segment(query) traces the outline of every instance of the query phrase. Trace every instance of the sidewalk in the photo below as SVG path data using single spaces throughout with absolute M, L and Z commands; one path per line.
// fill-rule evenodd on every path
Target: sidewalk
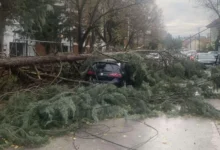
M 129 120 L 127 121 L 123 119 L 105 121 L 98 125 L 88 127 L 85 134 L 85 130 L 77 132 L 76 137 L 70 136 L 63 137 L 54 139 L 49 144 L 42 148 L 32 150 L 95 150 L 124 150 L 128 149 L 127 146 L 132 150 L 220 150 L 220 136 L 218 132 L 214 121 L 208 119 L 191 117 L 187 117 L 169 118 L 163 117 L 157 118 L 147 119 L 143 121 L 157 129 L 159 134 L 153 139 L 149 140 L 152 136 L 156 135 L 156 131 L 142 123 Z M 97 136 L 97 137 L 92 137 L 90 134 Z M 104 139 L 96 138 L 98 137 L 103 138 Z M 113 143 L 109 143 L 110 140 Z M 25 150 L 31 150 L 30 148 Z
M 169 118 L 162 116 L 163 117 L 147 119 L 141 122 L 130 120 L 121 119 L 113 120 L 108 120 L 92 126 L 88 126 L 80 131 L 76 132 L 76 136 L 71 136 L 71 135 L 51 140 L 50 144 L 42 148 L 30 149 L 25 150 L 129 150 L 195 150 L 220 150 L 220 133 L 217 128 L 220 128 L 220 123 L 213 120 L 189 116 L 173 118 Z M 220 101 L 213 100 L 209 102 L 212 103 L 217 107 L 220 106 Z

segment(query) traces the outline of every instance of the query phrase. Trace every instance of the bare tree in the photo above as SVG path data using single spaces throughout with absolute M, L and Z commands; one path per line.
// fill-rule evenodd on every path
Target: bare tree
M 199 4 L 205 8 L 206 8 L 212 12 L 212 13 L 218 17 L 219 20 L 220 18 L 220 4 L 219 0 L 196 0 Z M 220 39 L 220 27 L 218 27 L 218 34 L 217 38 L 215 42 L 215 49 L 218 50 L 218 47 Z
M 88 37 L 94 31 L 100 31 L 101 25 L 103 25 L 103 32 L 98 32 L 100 37 L 105 41 L 108 42 L 106 43 L 112 42 L 111 35 L 109 34 L 108 38 L 111 40 L 107 40 L 106 36 L 107 32 L 110 33 L 109 26 L 112 23 L 110 23 L 113 19 L 116 13 L 125 9 L 129 8 L 138 4 L 140 4 L 133 0 L 129 0 L 125 2 L 124 0 L 66 0 L 67 4 L 68 2 L 70 16 L 72 20 L 72 22 L 76 28 L 77 32 L 77 40 L 79 51 L 79 53 L 83 53 L 85 49 L 85 45 Z
M 161 14 L 154 0 L 149 0 L 145 1 L 142 1 L 141 5 L 135 5 L 131 7 L 124 9 L 120 11 L 114 12 L 104 17 L 102 24 L 97 30 L 96 28 L 96 32 L 98 36 L 106 45 L 107 50 L 109 45 L 114 46 L 117 44 L 121 45 L 122 43 L 125 44 L 123 40 L 127 40 L 127 44 L 124 46 L 125 50 L 129 47 L 133 48 L 134 39 L 135 41 L 135 38 L 138 44 L 140 40 L 140 44 L 144 45 L 144 42 L 147 37 L 148 32 L 152 30 L 152 31 L 156 31 L 160 28 L 162 28 L 161 18 Z M 108 5 L 104 8 L 108 9 Z M 151 32 L 155 35 L 156 32 Z M 154 30 L 151 28 L 154 27 Z M 156 35 L 155 38 L 157 38 Z
M 154 40 L 159 41 L 160 39 L 160 30 L 164 29 L 163 28 L 162 17 L 162 13 L 155 3 L 155 1 L 148 1 L 150 2 L 143 4 L 145 5 L 140 5 L 132 8 L 132 10 L 130 10 L 132 13 L 129 12 L 128 19 L 130 20 L 129 23 L 129 27 L 128 42 L 126 47 L 124 48 L 127 49 L 129 45 L 131 48 L 134 42 L 135 40 L 136 42 L 136 44 L 134 44 L 138 47 L 139 45 L 144 46 L 146 46 L 146 38 L 149 42 Z
M 202 6 L 206 8 L 212 12 L 219 17 L 217 18 L 220 18 L 220 7 L 219 6 L 220 4 L 219 0 L 196 0 L 196 2 L 200 4 Z

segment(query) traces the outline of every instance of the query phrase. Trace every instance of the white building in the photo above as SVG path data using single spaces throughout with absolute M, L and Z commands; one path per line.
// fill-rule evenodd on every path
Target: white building
M 210 28 L 210 32 L 211 36 L 210 34 L 212 42 L 215 42 L 219 34 L 220 24 L 220 19 L 217 19 L 215 20 L 211 23 L 208 25 L 207 24 L 207 28 Z
M 26 41 L 21 39 L 19 35 L 18 34 L 13 31 L 15 31 L 19 29 L 19 24 L 15 24 L 11 26 L 6 26 L 6 29 L 4 35 L 4 46 L 5 54 L 8 56 L 35 56 L 35 52 L 34 52 L 33 48 L 35 45 L 35 43 L 29 44 L 31 43 L 26 43 Z
M 211 23 L 208 25 L 207 24 L 207 28 L 210 28 L 210 32 L 211 42 L 216 44 L 216 40 L 218 39 L 220 28 L 220 19 L 217 19 L 215 20 Z M 220 42 L 219 40 L 218 45 L 215 46 L 215 49 L 219 51 L 220 51 Z
M 25 39 L 20 36 L 19 35 L 19 34 L 14 31 L 17 31 L 19 28 L 19 24 L 15 24 L 11 26 L 6 26 L 6 29 L 4 35 L 4 52 L 6 55 L 7 56 L 15 57 L 16 56 L 34 56 L 38 55 L 36 51 L 36 44 L 39 43 L 55 43 L 57 42 L 49 41 L 41 41 L 30 39 Z M 62 47 L 64 50 L 64 52 L 69 52 L 71 51 L 70 47 L 71 48 L 70 42 L 69 42 L 66 40 L 62 40 Z

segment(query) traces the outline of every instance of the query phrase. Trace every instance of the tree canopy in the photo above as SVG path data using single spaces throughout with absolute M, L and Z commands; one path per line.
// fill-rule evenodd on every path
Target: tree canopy
M 3 49 L 4 35 L 5 28 L 9 23 L 9 25 L 15 23 L 13 22 L 18 22 L 22 28 L 22 30 L 28 34 L 33 25 L 40 27 L 45 24 L 47 14 L 48 10 L 49 12 L 54 10 L 53 9 L 52 5 L 57 1 L 55 0 L 16 0 L 0 0 L 0 51 L 1 53 Z
M 168 50 L 180 50 L 182 47 L 182 40 L 179 38 L 173 38 L 171 34 L 168 33 L 164 39 L 163 42 L 164 48 Z
M 6 1 L 0 0 L 0 43 L 3 44 L 4 30 L 7 24 L 6 21 L 15 21 L 19 23 L 20 28 L 17 32 L 22 36 L 38 40 L 54 41 L 61 42 L 63 38 L 70 41 L 74 40 L 78 45 L 80 54 L 84 52 L 86 46 L 90 46 L 92 50 L 96 44 L 96 46 L 100 47 L 100 43 L 103 43 L 107 49 L 111 46 L 120 46 L 124 45 L 124 41 L 128 41 L 124 49 L 139 47 L 143 45 L 146 47 L 153 43 L 158 45 L 161 40 L 161 34 L 163 30 L 162 16 L 162 12 L 157 6 L 154 0 L 129 0 L 125 2 L 124 0 L 60 0 L 59 2 L 55 0 L 19 0 L 13 1 L 13 5 L 8 5 L 11 0 Z

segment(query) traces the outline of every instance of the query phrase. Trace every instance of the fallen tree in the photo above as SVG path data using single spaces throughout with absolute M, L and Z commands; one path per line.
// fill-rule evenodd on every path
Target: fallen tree
M 137 114 L 145 116 L 154 116 L 161 112 L 173 115 L 181 115 L 188 114 L 220 119 L 220 112 L 205 101 L 205 98 L 213 95 L 212 91 L 209 87 L 213 84 L 207 79 L 206 75 L 199 65 L 193 62 L 183 59 L 168 61 L 169 65 L 165 66 L 159 61 L 146 60 L 142 55 L 134 54 L 119 54 L 112 57 L 128 62 L 130 74 L 134 84 L 133 86 L 118 88 L 113 85 L 95 85 L 85 86 L 79 84 L 73 88 L 69 86 L 73 84 L 69 84 L 50 86 L 42 88 L 28 89 L 12 93 L 12 95 L 4 99 L 9 102 L 0 113 L 0 149 L 12 144 L 33 146 L 31 145 L 40 145 L 48 141 L 48 136 L 58 135 L 76 130 L 83 122 L 91 122 L 101 120 L 108 118 L 122 117 L 128 115 L 133 115 Z M 92 60 L 86 60 L 85 65 L 90 64 Z M 58 76 L 54 76 L 54 80 Z
M 0 59 L 0 67 L 5 67 L 7 68 L 12 67 L 16 67 L 31 66 L 41 64 L 47 64 L 65 62 L 71 62 L 76 61 L 85 60 L 89 58 L 94 57 L 97 53 L 99 56 L 109 57 L 117 55 L 130 53 L 133 54 L 138 53 L 142 54 L 151 53 L 158 53 L 162 56 L 168 56 L 169 58 L 173 57 L 174 58 L 168 51 L 162 51 L 144 50 L 137 50 L 133 51 L 120 52 L 108 53 L 102 53 L 96 50 L 94 54 L 87 54 L 77 55 L 70 54 L 58 56 L 42 56 L 24 57 L 16 57 Z
M 83 54 L 85 55 L 74 56 L 76 55 L 72 55 L 54 56 L 45 56 L 27 57 L 18 57 L 10 58 L 0 59 L 0 67 L 7 67 L 5 68 L 14 67 L 27 66 L 31 65 L 44 64 L 54 63 L 65 62 L 69 62 L 83 60 L 87 59 L 87 58 L 92 56 L 90 55 L 89 55 Z

